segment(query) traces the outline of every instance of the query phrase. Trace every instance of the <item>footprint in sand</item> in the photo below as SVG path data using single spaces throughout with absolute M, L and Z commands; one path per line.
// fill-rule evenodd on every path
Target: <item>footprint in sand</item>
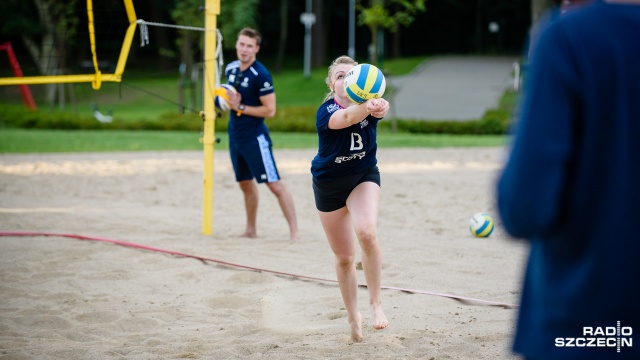
M 102 324 L 114 322 L 120 319 L 121 315 L 117 312 L 109 311 L 99 311 L 95 312 L 83 313 L 76 316 L 75 319 L 79 322 L 87 324 Z
M 159 328 L 159 322 L 153 319 L 136 317 L 134 318 L 122 319 L 117 321 L 116 323 L 120 328 L 124 332 L 132 333 L 141 332 L 145 332 L 150 329 Z
M 233 275 L 228 278 L 231 282 L 239 284 L 258 284 L 270 282 L 272 280 L 270 276 L 261 273 L 251 272 L 241 272 Z
M 346 312 L 334 312 L 326 315 L 329 320 L 335 320 L 343 318 L 346 318 L 347 316 Z
M 208 306 L 214 309 L 240 309 L 245 307 L 250 306 L 255 304 L 255 299 L 251 298 L 238 296 L 229 295 L 227 296 L 212 297 L 206 300 Z

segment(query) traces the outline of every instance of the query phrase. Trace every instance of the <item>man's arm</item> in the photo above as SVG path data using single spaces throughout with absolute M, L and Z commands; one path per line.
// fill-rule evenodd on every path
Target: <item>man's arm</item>
M 555 32 L 542 37 L 533 58 L 525 90 L 525 96 L 510 157 L 497 184 L 497 194 L 498 206 L 504 227 L 511 235 L 525 238 L 543 234 L 551 230 L 560 215 L 562 199 L 566 190 L 569 164 L 573 150 L 573 123 L 577 115 L 574 107 L 577 102 L 575 84 L 579 83 L 576 77 L 568 42 Z
M 231 103 L 233 111 L 240 112 L 245 115 L 262 118 L 270 118 L 275 116 L 276 112 L 276 97 L 275 93 L 271 93 L 260 97 L 261 105 L 259 106 L 251 106 L 242 104 L 240 95 L 239 93 L 236 99 L 232 99 Z M 245 109 L 241 109 L 242 106 Z

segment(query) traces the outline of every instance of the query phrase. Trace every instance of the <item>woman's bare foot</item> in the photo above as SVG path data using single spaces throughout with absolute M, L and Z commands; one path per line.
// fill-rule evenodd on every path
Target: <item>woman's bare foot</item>
M 353 342 L 357 343 L 362 341 L 363 340 L 362 329 L 362 317 L 360 313 L 357 313 L 355 319 L 349 319 L 349 323 L 351 328 L 351 342 Z
M 245 238 L 257 238 L 257 233 L 254 231 L 245 231 L 245 232 L 239 235 L 238 236 L 238 237 Z
M 385 329 L 388 325 L 388 321 L 380 305 L 378 304 L 371 304 L 371 312 L 372 316 L 373 326 L 375 329 L 380 330 Z

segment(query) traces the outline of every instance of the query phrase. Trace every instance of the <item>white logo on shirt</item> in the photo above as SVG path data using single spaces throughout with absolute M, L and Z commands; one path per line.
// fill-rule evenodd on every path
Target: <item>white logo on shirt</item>
M 364 151 L 359 153 L 358 153 L 350 155 L 351 156 L 340 156 L 336 157 L 335 162 L 337 163 L 341 163 L 347 161 L 352 160 L 356 158 L 360 159 L 360 160 L 364 158 L 366 154 L 366 152 Z
M 273 86 L 268 82 L 264 82 L 263 87 L 259 90 L 262 91 L 273 89 Z
M 334 112 L 342 108 L 338 105 L 334 103 L 327 106 L 327 112 L 330 113 Z

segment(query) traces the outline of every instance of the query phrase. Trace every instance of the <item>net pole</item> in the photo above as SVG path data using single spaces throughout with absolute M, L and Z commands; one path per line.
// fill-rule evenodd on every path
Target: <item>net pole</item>
M 213 230 L 213 198 L 214 168 L 215 118 L 216 118 L 213 93 L 215 91 L 216 65 L 216 31 L 205 31 L 204 62 L 204 121 L 203 132 L 204 162 L 203 185 L 203 212 L 202 231 L 204 235 L 211 235 Z M 217 29 L 217 17 L 220 13 L 220 0 L 205 0 L 205 29 Z
M 93 90 L 99 90 L 101 86 L 101 73 L 99 69 L 96 51 L 96 46 L 95 35 L 93 9 L 92 0 L 87 0 L 88 27 L 89 33 L 91 53 L 92 53 L 92 60 L 94 65 L 95 73 L 95 79 L 91 82 Z
M 126 64 L 137 25 L 137 18 L 132 0 L 123 0 L 125 8 L 129 22 L 129 26 L 126 32 L 125 36 L 118 61 L 115 70 L 115 74 L 114 74 L 117 79 L 116 81 L 121 82 L 121 77 L 124 71 Z

